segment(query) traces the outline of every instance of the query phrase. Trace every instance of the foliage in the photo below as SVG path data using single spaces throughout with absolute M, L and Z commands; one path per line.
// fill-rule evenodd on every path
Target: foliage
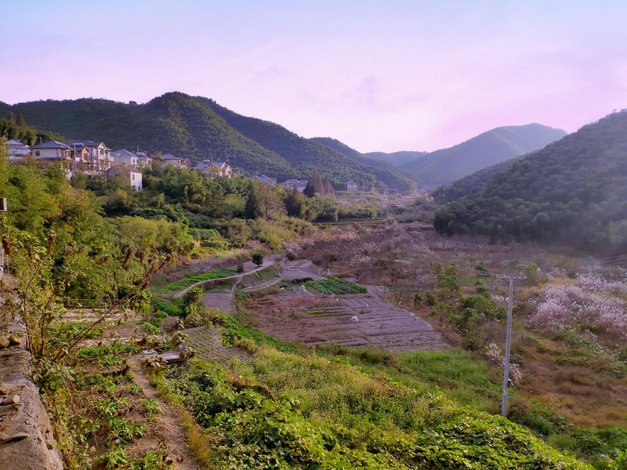
M 170 371 L 168 379 L 161 384 L 172 394 L 178 395 L 199 424 L 210 431 L 213 465 L 221 467 L 253 468 L 276 467 L 366 468 L 456 468 L 460 466 L 494 468 L 536 467 L 541 468 L 586 468 L 580 462 L 554 451 L 523 429 L 503 419 L 457 406 L 438 394 L 424 394 L 411 387 L 374 373 L 370 374 L 355 367 L 312 355 L 303 357 L 266 348 L 259 349 L 249 363 L 236 363 L 231 371 L 215 364 L 197 361 L 190 371 Z
M 252 261 L 255 265 L 260 266 L 263 264 L 264 260 L 263 254 L 260 252 L 254 252 L 252 255 Z
M 198 283 L 209 280 L 232 276 L 236 274 L 236 270 L 229 268 L 222 268 L 211 270 L 206 272 L 183 278 L 168 284 L 159 290 L 166 292 L 171 292 L 181 290 Z
M 627 237 L 623 226 L 627 220 L 627 163 L 624 157 L 627 146 L 627 139 L 624 131 L 627 125 L 627 112 L 618 112 L 587 126 L 557 142 L 514 163 L 511 169 L 493 176 L 480 193 L 453 202 L 435 211 L 434 227 L 441 234 L 474 233 L 487 235 L 493 240 L 539 240 L 563 243 L 590 251 L 622 253 L 627 247 Z
M 63 141 L 63 137 L 54 133 L 40 130 L 27 126 L 21 114 L 18 117 L 17 122 L 14 122 L 10 119 L 0 119 L 0 137 L 9 140 L 13 139 L 21 141 L 23 144 L 31 146 L 36 144 L 39 140 L 44 141 L 54 140 Z

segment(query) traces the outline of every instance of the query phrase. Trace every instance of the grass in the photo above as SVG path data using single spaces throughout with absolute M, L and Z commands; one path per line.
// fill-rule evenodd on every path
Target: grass
M 180 279 L 170 283 L 160 288 L 159 291 L 164 293 L 178 291 L 186 288 L 203 281 L 232 276 L 236 274 L 236 270 L 229 268 L 220 268 Z

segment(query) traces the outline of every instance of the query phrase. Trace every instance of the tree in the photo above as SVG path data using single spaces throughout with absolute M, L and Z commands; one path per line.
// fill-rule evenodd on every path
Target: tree
M 264 260 L 263 254 L 259 252 L 255 252 L 252 256 L 252 261 L 255 265 L 260 266 L 263 264 Z
M 261 204 L 260 199 L 256 185 L 251 181 L 249 185 L 247 198 L 244 210 L 244 215 L 246 219 L 255 219 L 259 217 L 262 212 Z
M 304 213 L 304 208 L 305 198 L 302 193 L 300 193 L 296 187 L 293 187 L 286 197 L 285 205 L 287 210 L 288 215 L 292 217 L 302 217 Z
M 325 194 L 325 188 L 319 171 L 315 170 L 303 193 L 309 197 L 313 197 L 317 194 L 321 196 Z
M 24 128 L 28 126 L 27 125 L 22 113 L 19 113 L 16 122 L 17 126 L 20 127 Z

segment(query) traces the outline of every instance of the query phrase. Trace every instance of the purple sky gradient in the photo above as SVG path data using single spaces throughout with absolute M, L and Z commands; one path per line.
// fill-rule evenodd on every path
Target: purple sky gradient
M 536 122 L 572 131 L 615 110 L 627 107 L 627 1 L 528 0 L 386 1 L 351 0 L 215 1 L 109 0 L 105 1 L 51 0 L 0 0 L 4 19 L 0 32 L 0 100 L 11 104 L 29 100 L 92 97 L 144 102 L 171 90 L 209 97 L 236 112 L 274 121 L 306 137 L 333 136 L 361 151 L 430 150 L 450 146 L 496 126 Z

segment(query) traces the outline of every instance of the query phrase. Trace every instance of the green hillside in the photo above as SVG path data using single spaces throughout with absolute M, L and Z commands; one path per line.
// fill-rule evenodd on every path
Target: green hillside
M 347 157 L 333 149 L 311 140 L 305 139 L 277 124 L 259 119 L 239 115 L 209 100 L 205 100 L 217 113 L 223 117 L 229 125 L 246 136 L 278 154 L 297 168 L 300 174 L 309 175 L 316 169 L 320 171 L 322 176 L 336 183 L 342 183 L 349 179 L 353 179 L 363 187 L 376 186 L 381 187 L 381 182 L 386 186 L 406 190 L 410 189 L 414 186 L 412 182 L 399 174 L 390 167 L 377 165 L 376 162 L 361 162 Z
M 437 202 L 442 203 L 450 202 L 468 196 L 472 196 L 480 192 L 483 187 L 497 174 L 504 172 L 512 168 L 515 162 L 526 156 L 520 156 L 505 161 L 482 169 L 461 178 L 446 186 L 441 186 L 431 193 Z
M 555 129 L 538 124 L 530 124 L 522 126 L 501 127 L 491 130 L 453 147 L 432 152 L 415 160 L 400 165 L 398 169 L 419 183 L 422 187 L 429 188 L 448 184 L 473 172 L 541 148 L 550 143 L 562 137 L 566 134 L 563 130 Z
M 13 111 L 22 113 L 27 121 L 40 128 L 51 129 L 70 139 L 83 139 L 102 140 L 112 148 L 126 148 L 133 149 L 138 146 L 152 152 L 174 153 L 197 161 L 208 158 L 228 161 L 235 166 L 251 171 L 263 168 L 266 173 L 279 176 L 291 176 L 293 172 L 288 163 L 275 154 L 233 130 L 216 114 L 193 98 L 180 93 L 168 93 L 145 104 L 127 104 L 101 99 L 85 99 L 56 101 L 52 100 L 24 103 L 13 106 Z
M 316 137 L 309 140 L 329 148 L 342 155 L 357 162 L 366 164 L 377 169 L 375 174 L 391 188 L 397 188 L 400 181 L 402 184 L 399 189 L 405 189 L 409 186 L 414 186 L 414 183 L 395 169 L 391 163 L 373 158 L 361 153 L 338 140 L 328 137 Z
M 435 226 L 440 233 L 451 234 L 469 232 L 488 235 L 495 239 L 513 238 L 520 240 L 534 239 L 569 244 L 588 250 L 607 252 L 620 252 L 627 249 L 627 111 L 608 116 L 514 163 L 511 169 L 494 175 L 479 194 L 456 201 L 436 211 Z
M 17 104 L 6 110 L 22 114 L 30 125 L 56 132 L 68 139 L 103 140 L 109 147 L 134 149 L 138 146 L 150 152 L 172 153 L 189 158 L 195 162 L 204 159 L 223 160 L 251 174 L 262 173 L 280 178 L 297 177 L 308 178 L 316 168 L 330 181 L 340 183 L 352 178 L 367 187 L 396 187 L 403 190 L 412 189 L 413 183 L 387 165 L 355 161 L 329 148 L 301 137 L 276 124 L 239 115 L 219 105 L 210 99 L 173 92 L 156 98 L 144 104 L 126 103 L 90 98 L 60 101 L 50 100 Z

